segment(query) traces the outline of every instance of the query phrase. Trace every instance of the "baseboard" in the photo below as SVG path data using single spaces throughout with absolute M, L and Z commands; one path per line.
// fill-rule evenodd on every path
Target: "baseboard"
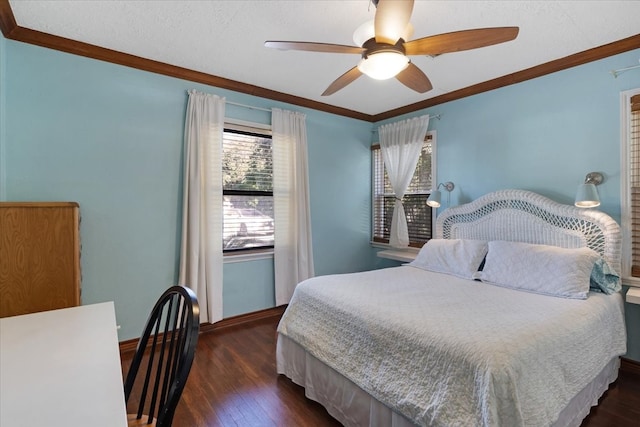
M 280 318 L 284 312 L 287 306 L 283 305 L 278 307 L 271 308 L 249 313 L 227 318 L 215 323 L 202 323 L 200 326 L 200 333 L 209 333 L 236 326 L 272 318 Z M 119 343 L 120 354 L 136 350 L 139 338 L 127 340 Z
M 217 322 L 213 324 L 209 323 L 204 323 L 200 325 L 200 333 L 206 333 L 249 323 L 272 318 L 280 318 L 284 312 L 287 306 L 283 305 L 278 307 L 271 308 L 249 313 L 231 317 Z
M 630 359 L 623 357 L 621 357 L 621 361 L 620 370 L 626 372 L 624 373 L 629 373 L 637 375 L 640 375 L 640 362 Z

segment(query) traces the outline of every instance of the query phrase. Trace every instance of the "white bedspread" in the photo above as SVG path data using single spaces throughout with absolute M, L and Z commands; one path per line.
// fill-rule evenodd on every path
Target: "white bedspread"
M 571 300 L 516 291 L 405 266 L 368 272 L 317 277 L 299 284 L 277 330 L 304 347 L 308 352 L 352 381 L 381 402 L 420 425 L 449 426 L 546 426 L 553 423 L 564 406 L 614 357 L 626 353 L 626 339 L 622 299 L 620 295 L 590 294 L 588 300 Z

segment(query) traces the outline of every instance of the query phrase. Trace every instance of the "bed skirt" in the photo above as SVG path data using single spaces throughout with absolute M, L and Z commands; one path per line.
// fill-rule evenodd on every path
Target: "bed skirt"
M 278 374 L 283 374 L 297 384 L 305 388 L 305 396 L 322 404 L 327 410 L 329 414 L 346 426 L 369 426 L 412 427 L 416 425 L 402 415 L 395 412 L 372 397 L 352 382 L 325 364 L 306 352 L 304 348 L 285 336 L 278 334 L 276 356 Z M 579 427 L 583 419 L 589 414 L 591 407 L 597 405 L 599 399 L 617 377 L 620 364 L 619 358 L 615 357 L 605 367 L 581 392 L 576 395 L 562 411 L 553 427 Z

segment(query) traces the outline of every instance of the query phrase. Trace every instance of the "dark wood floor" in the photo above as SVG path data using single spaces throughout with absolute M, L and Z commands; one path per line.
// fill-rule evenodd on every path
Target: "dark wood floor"
M 278 318 L 272 318 L 201 334 L 199 340 L 194 363 L 182 399 L 177 408 L 173 425 L 177 427 L 232 426 L 322 427 L 340 425 L 318 404 L 305 398 L 303 389 L 282 376 L 277 376 L 275 368 L 275 334 Z M 588 418 L 583 422 L 582 427 L 636 427 L 640 425 L 640 374 L 634 370 L 621 370 L 619 378 L 603 396 L 598 407 L 593 408 Z M 132 353 L 122 354 L 123 370 L 128 368 Z

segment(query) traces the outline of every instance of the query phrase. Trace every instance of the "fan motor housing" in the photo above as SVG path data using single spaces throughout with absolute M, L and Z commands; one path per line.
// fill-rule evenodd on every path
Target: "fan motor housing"
M 382 52 L 393 52 L 401 54 L 406 56 L 405 49 L 403 45 L 406 42 L 402 39 L 399 39 L 397 43 L 394 45 L 384 43 L 380 43 L 376 42 L 375 38 L 371 38 L 365 42 L 362 46 L 365 50 L 362 54 L 362 58 L 366 58 L 370 55 Z

